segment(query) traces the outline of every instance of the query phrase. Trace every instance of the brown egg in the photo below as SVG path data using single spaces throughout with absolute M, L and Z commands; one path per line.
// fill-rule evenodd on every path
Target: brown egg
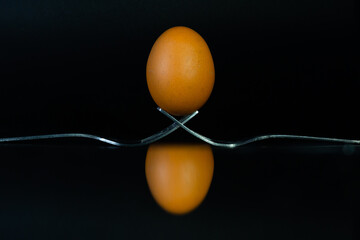
M 201 204 L 207 194 L 213 177 L 214 165 L 213 153 L 209 145 L 202 144 L 190 145 L 166 144 L 154 144 L 149 146 L 146 158 L 145 167 L 146 178 L 153 197 L 160 206 L 167 211 L 174 214 L 184 214 L 193 210 Z
M 191 29 L 186 27 L 173 27 L 164 32 L 155 42 L 151 50 L 147 63 L 146 73 L 148 88 L 153 99 L 158 106 L 169 113 L 177 116 L 190 114 L 203 106 L 208 99 L 213 89 L 215 78 L 215 70 L 212 56 L 208 46 L 205 41 L 198 33 Z

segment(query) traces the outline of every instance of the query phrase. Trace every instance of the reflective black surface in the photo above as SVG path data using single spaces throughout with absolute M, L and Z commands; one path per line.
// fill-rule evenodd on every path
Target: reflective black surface
M 358 146 L 282 143 L 276 144 L 266 143 L 230 150 L 213 148 L 215 165 L 213 178 L 208 194 L 200 206 L 191 213 L 181 216 L 176 216 L 168 213 L 158 206 L 149 191 L 145 176 L 145 160 L 147 147 L 135 148 L 111 148 L 99 146 L 89 143 L 70 145 L 62 143 L 58 145 L 41 143 L 26 145 L 0 145 L 0 187 L 1 191 L 0 204 L 0 239 L 116 239 L 133 238 L 180 239 L 222 239 L 226 238 L 249 239 L 353 239 L 355 219 L 354 207 L 355 203 L 355 193 L 359 191 L 355 179 L 359 163 L 360 150 Z
M 45 134 L 79 132 L 127 141 L 142 139 L 173 123 L 158 112 L 147 88 L 145 70 L 147 59 L 156 38 L 168 28 L 181 25 L 194 29 L 206 40 L 214 59 L 216 75 L 213 93 L 198 115 L 185 125 L 212 139 L 239 140 L 265 134 L 289 134 L 356 139 L 360 138 L 359 92 L 360 88 L 359 53 L 359 3 L 352 0 L 239 1 L 235 0 L 159 0 L 155 1 L 110 0 L 75 1 L 57 0 L 0 0 L 0 138 Z M 355 194 L 359 188 L 356 183 L 360 154 L 359 147 L 335 145 L 298 145 L 293 141 L 265 142 L 233 150 L 213 148 L 215 165 L 213 178 L 208 194 L 200 206 L 188 215 L 176 216 L 169 214 L 157 205 L 148 188 L 145 176 L 145 160 L 147 148 L 109 148 L 90 141 L 69 139 L 27 144 L 0 144 L 0 239 L 125 239 L 129 238 L 174 239 L 352 239 L 357 225 L 354 221 Z M 163 140 L 168 141 L 194 141 L 193 137 L 183 131 L 177 131 Z

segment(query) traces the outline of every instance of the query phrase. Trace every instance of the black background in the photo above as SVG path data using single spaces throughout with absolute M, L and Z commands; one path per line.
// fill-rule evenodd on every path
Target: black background
M 0 8 L 1 49 L 0 53 L 1 105 L 0 136 L 11 136 L 69 132 L 85 132 L 114 138 L 130 140 L 145 137 L 171 123 L 156 111 L 156 106 L 147 89 L 145 71 L 148 54 L 157 37 L 168 28 L 181 25 L 194 29 L 207 41 L 215 62 L 216 78 L 213 93 L 196 118 L 188 125 L 210 137 L 221 139 L 240 139 L 260 134 L 281 133 L 356 138 L 360 135 L 358 109 L 360 84 L 357 34 L 359 26 L 358 5 L 353 1 L 267 1 L 263 0 L 251 1 L 61 1 L 1 1 Z M 181 138 L 183 134 L 179 131 L 173 138 Z
M 358 114 L 360 82 L 358 38 L 359 24 L 358 3 L 350 0 L 256 1 L 124 1 L 86 0 L 82 1 L 32 0 L 0 0 L 0 137 L 72 132 L 90 133 L 116 139 L 131 140 L 144 138 L 172 123 L 159 113 L 147 89 L 145 73 L 147 57 L 156 38 L 170 27 L 181 25 L 194 29 L 207 41 L 215 62 L 216 77 L 213 93 L 198 115 L 186 125 L 213 139 L 236 140 L 269 133 L 296 134 L 359 139 L 360 131 Z M 38 143 L 0 144 L 0 239 L 101 239 L 146 238 L 212 239 L 233 238 L 250 239 L 352 239 L 355 231 L 354 211 L 359 148 L 351 145 L 292 145 L 293 142 L 268 142 L 233 150 L 213 148 L 215 163 L 214 177 L 207 198 L 197 210 L 183 217 L 171 216 L 157 206 L 147 187 L 144 171 L 144 163 L 147 147 L 135 148 L 107 148 L 91 141 L 64 140 Z M 179 129 L 163 141 L 196 141 L 193 137 Z

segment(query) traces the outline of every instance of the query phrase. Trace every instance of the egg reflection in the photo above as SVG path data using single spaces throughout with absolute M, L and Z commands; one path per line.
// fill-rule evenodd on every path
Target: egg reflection
M 157 203 L 165 210 L 174 214 L 185 214 L 193 210 L 200 205 L 206 196 L 210 186 L 213 177 L 214 165 L 214 160 L 212 151 L 210 145 L 200 144 L 153 144 L 148 147 L 145 165 L 145 170 L 147 182 L 152 195 Z

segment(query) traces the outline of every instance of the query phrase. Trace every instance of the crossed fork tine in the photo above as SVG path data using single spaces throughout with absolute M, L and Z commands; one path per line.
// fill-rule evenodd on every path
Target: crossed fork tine
M 259 136 L 245 140 L 241 141 L 233 141 L 235 142 L 214 140 L 204 136 L 192 130 L 184 125 L 184 124 L 162 109 L 158 107 L 157 109 L 163 114 L 170 119 L 179 126 L 189 133 L 207 143 L 214 146 L 226 148 L 234 148 L 246 145 L 252 143 L 269 139 L 284 139 L 307 140 L 327 142 L 353 144 L 360 144 L 360 140 L 343 139 L 335 138 L 320 137 L 308 136 L 295 135 L 277 134 L 265 135 Z
M 336 138 L 318 137 L 310 136 L 292 135 L 276 134 L 259 136 L 245 140 L 232 142 L 228 141 L 220 141 L 211 139 L 196 132 L 185 126 L 186 123 L 199 113 L 197 111 L 178 120 L 164 110 L 158 107 L 158 111 L 159 111 L 174 122 L 171 125 L 164 129 L 146 138 L 129 143 L 130 142 L 121 142 L 109 139 L 94 135 L 81 133 L 70 133 L 56 134 L 42 135 L 28 136 L 4 138 L 0 138 L 0 143 L 11 142 L 52 139 L 67 138 L 86 138 L 102 142 L 111 145 L 121 147 L 132 147 L 148 145 L 157 141 L 167 136 L 179 128 L 183 129 L 192 135 L 209 144 L 214 146 L 226 148 L 234 148 L 246 145 L 252 143 L 269 139 L 285 139 L 308 140 L 349 144 L 360 144 L 360 140 L 342 139 Z
M 11 142 L 29 141 L 36 140 L 46 140 L 50 139 L 69 138 L 83 138 L 90 139 L 102 142 L 111 145 L 121 147 L 131 147 L 142 146 L 150 144 L 159 140 L 167 136 L 176 130 L 180 127 L 177 123 L 173 122 L 170 126 L 146 138 L 139 140 L 131 142 L 123 142 L 117 141 L 102 137 L 90 134 L 78 133 L 72 133 L 52 134 L 44 135 L 24 136 L 18 137 L 0 138 L 0 143 Z M 188 115 L 177 121 L 182 124 L 186 123 L 199 113 L 196 110 L 193 114 Z

